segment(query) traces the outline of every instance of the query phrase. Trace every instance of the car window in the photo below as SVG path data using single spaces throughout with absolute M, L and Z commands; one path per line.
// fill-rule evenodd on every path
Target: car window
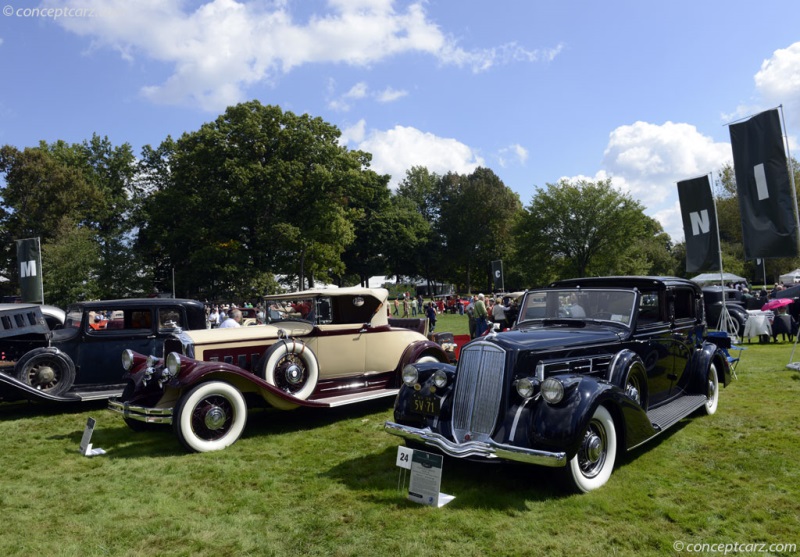
M 158 326 L 160 331 L 175 329 L 184 327 L 183 318 L 182 320 L 180 309 L 175 307 L 170 307 L 166 308 L 158 308 Z
M 120 331 L 151 330 L 153 322 L 152 310 L 136 308 L 137 309 L 108 307 L 106 308 L 94 308 L 88 312 L 86 324 L 86 332 L 93 334 L 100 334 L 111 333 Z
M 550 290 L 534 291 L 529 292 L 525 299 L 520 313 L 522 321 L 549 319 L 563 319 L 607 321 L 623 324 L 627 326 L 631 324 L 636 298 L 634 291 L 630 290 L 606 289 L 559 288 Z

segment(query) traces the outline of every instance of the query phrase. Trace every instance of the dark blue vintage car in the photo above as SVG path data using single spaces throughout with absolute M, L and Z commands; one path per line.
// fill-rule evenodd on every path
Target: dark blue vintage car
M 197 329 L 206 327 L 204 305 L 198 301 L 181 299 L 142 298 L 77 303 L 68 307 L 63 327 L 50 331 L 38 306 L 9 304 L 0 308 L 0 401 L 24 399 L 64 402 L 101 399 L 119 395 L 124 387 L 121 353 L 128 348 L 140 353 L 162 357 L 165 338 L 182 329 Z
M 719 384 L 729 384 L 731 374 L 722 339 L 706 340 L 702 291 L 689 280 L 665 277 L 601 277 L 559 281 L 544 289 L 527 291 L 521 303 L 518 320 L 512 330 L 479 338 L 463 347 L 457 367 L 441 364 L 412 364 L 403 369 L 404 384 L 395 402 L 394 420 L 385 424 L 386 431 L 406 439 L 412 446 L 435 449 L 453 457 L 481 460 L 506 460 L 561 468 L 570 489 L 585 492 L 601 487 L 610 478 L 618 451 L 634 449 L 696 411 L 712 414 L 717 410 Z

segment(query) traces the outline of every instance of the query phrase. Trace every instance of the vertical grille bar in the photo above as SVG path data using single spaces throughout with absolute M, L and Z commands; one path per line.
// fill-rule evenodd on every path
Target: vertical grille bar
M 457 442 L 464 442 L 468 433 L 471 440 L 483 441 L 490 437 L 496 424 L 503 390 L 505 353 L 502 349 L 488 343 L 476 343 L 462 350 L 458 370 L 453 411 L 453 429 Z

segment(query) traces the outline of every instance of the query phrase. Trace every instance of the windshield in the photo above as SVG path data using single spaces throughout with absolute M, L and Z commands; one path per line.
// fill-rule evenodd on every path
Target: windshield
M 589 321 L 593 320 L 614 322 L 630 326 L 635 300 L 635 292 L 615 289 L 576 289 L 567 288 L 530 291 L 525 298 L 520 310 L 519 323 L 525 322 L 549 319 L 571 319 Z
M 315 297 L 301 298 L 292 297 L 284 299 L 271 299 L 266 301 L 265 319 L 266 323 L 279 323 L 283 321 L 305 321 L 315 324 L 327 323 L 330 322 L 330 301 L 325 298 L 320 299 Z

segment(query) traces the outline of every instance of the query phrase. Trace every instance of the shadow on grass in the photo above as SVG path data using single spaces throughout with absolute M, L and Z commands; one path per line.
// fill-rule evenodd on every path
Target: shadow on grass
M 559 486 L 558 470 L 535 466 L 529 466 L 512 463 L 484 463 L 444 457 L 441 490 L 457 497 L 448 507 L 476 508 L 526 511 L 528 502 L 558 499 L 570 495 Z M 397 504 L 401 501 L 410 508 L 420 508 L 418 504 L 405 499 L 408 490 L 409 472 L 395 466 L 397 447 L 388 447 L 381 452 L 346 460 L 319 475 L 335 480 L 354 491 L 362 492 L 368 501 L 383 504 Z M 398 488 L 394 491 L 386 491 L 393 488 Z
M 36 417 L 43 417 L 60 415 L 75 414 L 96 411 L 101 411 L 107 408 L 108 401 L 102 400 L 83 402 L 65 402 L 61 403 L 51 402 L 37 402 L 22 400 L 23 401 L 5 402 L 0 402 L 0 420 L 4 421 L 21 420 Z
M 101 414 L 92 416 L 98 421 L 92 439 L 93 444 L 104 449 L 108 458 L 116 459 L 151 457 L 159 457 L 181 455 L 190 453 L 181 444 L 171 425 L 152 424 L 143 431 L 135 431 L 127 426 L 120 415 L 108 411 L 105 403 L 95 406 Z M 310 408 L 300 408 L 289 411 L 283 411 L 271 408 L 257 408 L 249 410 L 247 422 L 241 439 L 264 437 L 306 431 L 310 433 L 315 429 L 342 420 L 358 418 L 391 409 L 391 402 L 378 400 L 355 405 L 328 409 Z M 50 439 L 67 439 L 79 447 L 83 434 L 83 429 L 71 433 L 51 436 Z M 84 412 L 88 410 L 85 406 L 74 412 Z

